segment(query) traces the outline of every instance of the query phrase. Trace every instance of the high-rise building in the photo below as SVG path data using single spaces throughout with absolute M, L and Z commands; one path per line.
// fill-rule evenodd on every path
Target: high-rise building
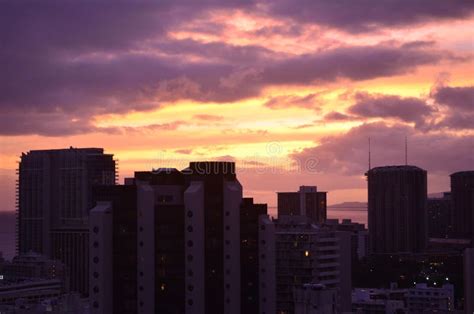
M 370 251 L 376 254 L 389 254 L 419 252 L 425 248 L 427 240 L 427 229 L 426 225 L 427 217 L 426 207 L 427 193 L 427 171 L 414 166 L 387 166 L 374 168 L 368 171 L 368 223 Z
M 455 237 L 472 239 L 474 244 L 474 171 L 465 171 L 461 172 L 458 172 L 451 174 L 451 190 L 452 202 L 453 232 Z
M 427 216 L 428 234 L 429 238 L 447 238 L 451 234 L 452 226 L 452 206 L 451 193 L 445 192 L 442 197 L 432 198 L 428 198 L 427 203 Z
M 277 220 L 273 221 L 263 215 L 260 220 L 260 311 L 267 313 L 295 313 L 295 299 L 294 290 L 304 284 L 322 284 L 328 289 L 335 289 L 337 293 L 337 311 L 350 311 L 351 305 L 351 260 L 350 233 L 340 232 L 328 229 L 312 224 L 308 217 L 300 216 L 283 216 Z
M 267 215 L 267 204 L 255 204 L 252 198 L 243 198 L 240 211 L 240 234 L 241 244 L 240 249 L 241 281 L 241 313 L 255 314 L 259 313 L 259 254 L 258 250 L 259 242 L 259 216 L 263 215 Z
M 103 187 L 96 207 L 92 210 L 91 229 L 91 285 L 90 300 L 93 313 L 111 313 L 123 308 L 124 301 L 131 306 L 129 313 L 133 312 L 133 303 L 135 299 L 138 313 L 240 313 L 241 295 L 240 250 L 241 246 L 240 223 L 242 211 L 250 211 L 251 201 L 242 202 L 242 188 L 236 177 L 234 162 L 192 162 L 189 167 L 181 171 L 166 168 L 150 172 L 137 172 L 134 179 L 128 179 L 126 186 Z M 133 189 L 127 197 L 130 201 L 129 205 L 124 206 L 123 195 L 119 190 L 128 188 Z M 120 268 L 115 266 L 120 256 L 127 259 Z M 245 236 L 255 242 L 253 233 L 245 231 Z M 116 220 L 117 212 L 122 212 L 123 221 Z M 132 229 L 136 222 L 136 232 Z M 131 290 L 136 289 L 136 296 Z M 129 289 L 128 293 L 120 292 Z M 135 261 L 135 265 L 127 269 Z M 136 284 L 132 277 L 136 276 Z M 136 197 L 136 207 L 133 201 Z
M 465 313 L 474 313 L 474 248 L 469 248 L 464 251 L 464 288 L 465 306 L 464 304 Z
M 327 197 L 327 193 L 325 192 L 318 191 L 316 186 L 300 186 L 299 191 L 295 192 L 278 192 L 278 217 L 286 215 L 306 216 L 316 223 L 323 223 L 327 217 L 327 205 L 326 201 Z
M 19 166 L 17 240 L 17 250 L 20 254 L 27 253 L 31 251 L 45 255 L 49 258 L 61 260 L 70 271 L 70 289 L 84 294 L 88 294 L 88 224 L 89 210 L 93 207 L 92 190 L 94 185 L 111 185 L 115 184 L 116 165 L 112 154 L 105 154 L 102 148 L 71 148 L 67 149 L 45 150 L 34 150 L 22 154 Z

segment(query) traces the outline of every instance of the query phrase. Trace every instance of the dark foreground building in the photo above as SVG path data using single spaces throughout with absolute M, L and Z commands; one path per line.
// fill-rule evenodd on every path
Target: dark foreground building
M 455 237 L 460 238 L 472 239 L 474 244 L 474 171 L 464 171 L 451 174 L 451 190 L 453 209 L 452 207 L 453 227 L 453 232 Z
M 426 225 L 427 217 L 426 205 L 427 197 L 427 172 L 415 166 L 388 166 L 374 168 L 368 171 L 368 220 L 370 252 L 377 254 L 388 254 L 421 252 L 425 248 L 427 241 L 427 229 Z
M 441 198 L 430 198 L 427 200 L 428 230 L 428 234 L 429 238 L 448 238 L 452 231 L 452 204 L 451 193 L 445 192 Z
M 115 185 L 116 166 L 112 154 L 105 154 L 102 148 L 72 148 L 66 149 L 44 150 L 35 150 L 22 154 L 19 166 L 18 205 L 17 253 L 21 254 L 32 252 L 42 254 L 49 258 L 60 260 L 66 265 L 70 274 L 70 289 L 88 295 L 88 227 L 89 211 L 93 206 L 92 190 L 95 185 Z
M 258 289 L 257 257 L 258 213 L 266 213 L 266 205 L 254 204 L 251 199 L 242 199 L 242 188 L 236 177 L 234 162 L 192 162 L 189 167 L 181 171 L 174 169 L 160 169 L 150 172 L 136 172 L 134 179 L 126 179 L 126 185 L 100 188 L 97 192 L 97 205 L 91 212 L 91 249 L 90 264 L 91 272 L 90 305 L 93 313 L 113 313 L 119 310 L 123 313 L 241 313 L 241 304 L 252 313 L 258 311 L 255 300 L 241 301 L 241 279 L 251 289 Z M 241 260 L 245 261 L 245 270 L 241 271 Z
M 240 249 L 241 281 L 241 313 L 255 314 L 259 313 L 259 262 L 258 247 L 260 238 L 258 230 L 259 216 L 263 215 L 267 215 L 267 204 L 254 204 L 253 198 L 243 198 L 240 213 L 240 231 L 241 245 Z

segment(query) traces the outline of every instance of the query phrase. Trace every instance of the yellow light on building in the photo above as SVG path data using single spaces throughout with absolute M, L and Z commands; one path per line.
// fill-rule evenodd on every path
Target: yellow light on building
M 309 256 L 309 252 L 307 249 L 305 252 L 305 256 L 308 257 Z

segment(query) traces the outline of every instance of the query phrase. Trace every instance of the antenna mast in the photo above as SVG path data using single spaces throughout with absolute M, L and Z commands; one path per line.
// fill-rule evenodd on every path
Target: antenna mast
M 405 165 L 408 165 L 408 145 L 407 136 L 405 136 Z
M 369 170 L 371 170 L 371 139 L 369 136 L 368 141 L 368 160 Z

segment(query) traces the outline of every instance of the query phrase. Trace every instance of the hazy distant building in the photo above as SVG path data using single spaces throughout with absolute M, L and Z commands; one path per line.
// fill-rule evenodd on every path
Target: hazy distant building
M 474 235 L 474 171 L 465 171 L 451 174 L 451 188 L 452 202 L 453 232 L 455 237 L 457 237 L 473 239 Z
M 258 249 L 259 245 L 259 216 L 263 215 L 267 215 L 267 204 L 255 204 L 252 198 L 243 198 L 240 211 L 240 245 L 241 285 L 241 313 L 255 314 L 259 313 L 259 253 Z
M 428 234 L 429 238 L 447 238 L 451 234 L 452 226 L 452 206 L 451 193 L 445 192 L 441 198 L 428 198 L 427 203 L 427 215 L 428 219 L 427 223 L 428 227 Z
M 465 250 L 464 255 L 464 289 L 465 303 L 464 307 L 465 309 L 465 313 L 474 313 L 474 248 L 470 248 Z
M 367 172 L 368 182 L 368 219 L 370 251 L 375 254 L 421 252 L 427 244 L 427 229 L 426 225 L 427 217 L 426 207 L 427 195 L 427 171 L 414 166 L 388 166 L 373 168 Z
M 335 289 L 337 293 L 337 311 L 350 311 L 351 301 L 351 263 L 350 234 L 345 232 L 339 232 L 327 229 L 315 225 L 305 216 L 283 216 L 277 220 L 273 221 L 263 216 L 260 221 L 260 311 L 267 313 L 294 313 L 295 307 L 294 289 L 304 284 L 321 284 L 330 289 Z
M 299 191 L 295 192 L 278 192 L 278 217 L 285 215 L 305 216 L 310 218 L 314 223 L 323 223 L 327 217 L 327 205 L 326 201 L 327 197 L 327 192 L 323 192 L 317 191 L 317 186 L 300 186 Z
M 242 188 L 236 177 L 234 162 L 192 162 L 189 167 L 181 171 L 174 169 L 160 169 L 150 172 L 137 172 L 134 179 L 128 179 L 126 186 L 103 187 L 99 193 L 97 206 L 92 210 L 90 226 L 91 230 L 91 284 L 90 301 L 92 313 L 111 313 L 119 310 L 124 313 L 133 313 L 134 299 L 137 313 L 240 313 L 241 295 L 241 276 L 240 267 L 242 200 Z M 251 211 L 251 206 L 258 206 L 247 199 L 244 211 Z M 119 189 L 127 189 L 126 206 L 121 198 L 123 194 Z M 255 234 L 246 229 L 245 234 L 250 240 Z M 125 259 L 122 265 L 116 268 L 119 258 Z
M 93 207 L 92 194 L 92 188 L 96 185 L 111 185 L 115 184 L 116 165 L 112 154 L 104 154 L 102 148 L 73 148 L 68 149 L 42 150 L 35 150 L 22 154 L 19 166 L 18 198 L 17 249 L 20 255 L 31 251 L 45 255 L 50 258 L 61 260 L 69 269 L 72 290 L 87 294 L 88 290 L 88 222 L 89 210 Z

